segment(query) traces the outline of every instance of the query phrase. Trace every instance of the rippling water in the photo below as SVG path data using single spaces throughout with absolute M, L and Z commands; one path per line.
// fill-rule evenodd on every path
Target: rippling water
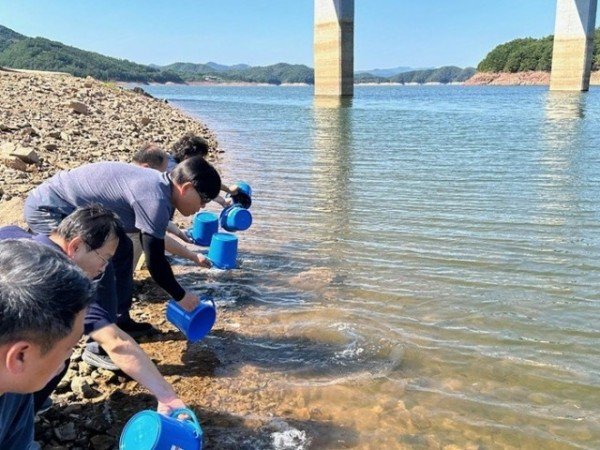
M 302 435 L 302 427 L 273 437 L 273 448 L 442 448 L 600 448 L 600 91 L 583 94 L 550 93 L 543 88 L 443 87 L 358 87 L 351 105 L 315 104 L 309 87 L 206 87 L 154 86 L 145 89 L 196 116 L 216 132 L 225 153 L 222 168 L 225 180 L 245 179 L 254 187 L 253 227 L 240 237 L 241 271 L 217 289 L 224 303 L 251 308 L 256 321 L 247 325 L 253 334 L 242 343 L 250 364 L 285 376 L 288 390 L 302 399 L 300 406 L 321 412 L 329 427 L 321 444 Z

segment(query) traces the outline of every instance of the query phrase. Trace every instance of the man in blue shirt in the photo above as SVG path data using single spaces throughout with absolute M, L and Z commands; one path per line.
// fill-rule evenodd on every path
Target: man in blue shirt
M 85 311 L 94 294 L 93 285 L 84 273 L 59 252 L 38 243 L 26 240 L 8 240 L 0 242 L 0 449 L 5 450 L 26 450 L 37 448 L 33 441 L 33 397 L 31 393 L 40 390 L 61 370 L 83 332 Z
M 119 242 L 119 238 L 124 232 L 115 214 L 101 206 L 94 204 L 77 209 L 60 223 L 58 227 L 47 236 L 39 234 L 34 236 L 19 227 L 9 226 L 0 228 L 0 240 L 9 239 L 30 239 L 55 249 L 65 254 L 92 279 L 101 275 L 114 254 Z M 165 380 L 149 357 L 135 341 L 115 324 L 112 316 L 96 299 L 87 310 L 84 333 L 88 335 L 107 352 L 110 358 L 110 365 L 105 361 L 96 361 L 92 352 L 84 352 L 82 359 L 91 365 L 97 365 L 101 362 L 103 367 L 109 370 L 116 370 L 120 369 L 149 390 L 157 399 L 159 412 L 170 414 L 172 410 L 185 407 L 184 403 L 180 400 L 171 385 Z M 63 378 L 66 368 L 42 390 L 34 394 L 34 407 L 37 412 Z

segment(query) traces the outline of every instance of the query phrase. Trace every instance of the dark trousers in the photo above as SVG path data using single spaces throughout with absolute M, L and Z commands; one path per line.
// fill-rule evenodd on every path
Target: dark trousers
M 115 253 L 111 261 L 106 267 L 104 275 L 98 285 L 98 292 L 97 296 L 98 302 L 110 315 L 114 322 L 118 324 L 120 321 L 129 319 L 129 310 L 132 304 L 133 282 L 132 274 L 133 270 L 133 245 L 131 240 L 130 240 L 125 233 L 119 235 L 119 243 Z

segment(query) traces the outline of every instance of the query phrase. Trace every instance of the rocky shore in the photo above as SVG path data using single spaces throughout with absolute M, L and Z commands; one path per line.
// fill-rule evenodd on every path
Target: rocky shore
M 0 225 L 22 224 L 23 200 L 31 189 L 58 171 L 101 160 L 130 161 L 133 153 L 143 142 L 157 142 L 168 147 L 184 133 L 190 131 L 207 138 L 211 147 L 210 160 L 218 165 L 218 144 L 213 133 L 203 124 L 140 90 L 128 91 L 110 83 L 104 83 L 90 78 L 82 79 L 62 74 L 9 72 L 0 70 Z M 70 369 L 54 396 L 55 406 L 37 418 L 36 437 L 45 450 L 85 449 L 107 450 L 117 448 L 119 435 L 126 421 L 137 411 L 156 408 L 154 399 L 125 375 L 94 369 L 81 360 L 79 348 L 71 360 Z M 163 333 L 143 346 L 158 364 L 169 357 L 174 367 L 181 366 L 181 370 L 160 370 L 175 387 L 187 374 L 180 358 L 186 346 L 185 340 L 164 319 L 165 294 L 150 279 L 147 271 L 137 273 L 135 315 L 146 318 L 151 317 Z M 198 408 L 197 393 L 206 390 L 207 382 L 199 381 L 197 365 L 193 365 L 187 373 L 192 373 L 193 388 L 186 389 L 188 396 L 181 394 L 191 407 Z M 203 361 L 199 358 L 202 381 L 214 368 L 214 361 Z M 228 322 L 225 312 L 219 320 L 223 323 Z M 205 423 L 211 420 L 200 414 Z
M 61 74 L 8 72 L 0 70 L 0 217 L 3 224 L 20 220 L 15 213 L 21 201 L 31 189 L 58 171 L 101 160 L 130 161 L 133 154 L 144 142 L 156 142 L 168 147 L 184 133 L 190 131 L 206 138 L 210 142 L 214 162 L 219 151 L 215 136 L 208 128 L 162 101 L 149 97 L 142 91 L 127 91 L 113 84 Z
M 534 71 L 529 72 L 508 73 L 502 72 L 497 72 L 493 73 L 487 72 L 478 72 L 464 83 L 465 86 L 474 85 L 549 85 L 550 81 L 550 72 Z M 600 85 L 600 71 L 592 72 L 591 80 L 591 84 L 596 85 Z

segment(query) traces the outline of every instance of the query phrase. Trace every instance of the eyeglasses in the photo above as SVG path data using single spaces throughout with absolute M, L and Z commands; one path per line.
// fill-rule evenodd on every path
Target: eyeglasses
M 208 197 L 205 193 L 198 191 L 197 192 L 202 203 L 206 204 L 212 201 L 212 199 Z
M 110 258 L 108 259 L 102 256 L 97 250 L 93 249 L 92 251 L 94 252 L 99 259 L 103 262 L 105 266 L 109 264 L 110 262 Z

